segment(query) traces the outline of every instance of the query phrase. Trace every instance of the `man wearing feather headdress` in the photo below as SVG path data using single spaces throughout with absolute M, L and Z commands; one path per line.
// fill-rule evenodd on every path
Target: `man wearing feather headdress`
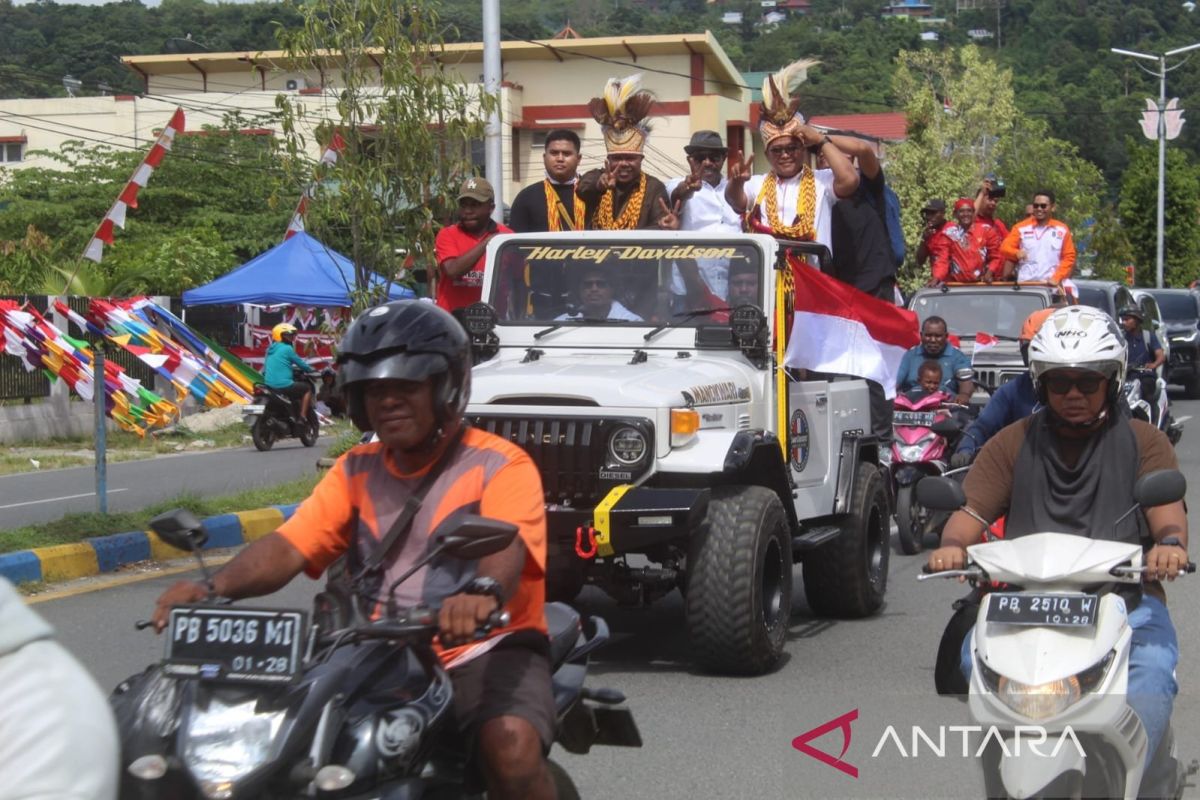
M 669 208 L 665 186 L 661 181 L 642 172 L 643 152 L 650 130 L 645 120 L 655 99 L 648 91 L 640 90 L 641 74 L 621 80 L 613 78 L 606 83 L 603 97 L 593 98 L 587 106 L 601 127 L 608 155 L 604 169 L 591 170 L 579 179 L 576 192 L 587 204 L 588 228 L 598 230 L 628 230 L 644 228 L 678 229 L 678 215 Z
M 831 221 L 833 205 L 838 198 L 851 196 L 858 187 L 859 176 L 850 160 L 826 135 L 809 125 L 798 111 L 799 97 L 789 96 L 805 78 L 807 68 L 818 62 L 800 59 L 764 80 L 759 129 L 771 170 L 764 175 L 750 176 L 751 160 L 732 159 L 730 163 L 726 197 L 733 209 L 745 214 L 747 229 L 753 232 L 766 232 L 781 238 L 819 242 L 832 249 Z M 810 160 L 823 156 L 829 169 L 815 169 Z

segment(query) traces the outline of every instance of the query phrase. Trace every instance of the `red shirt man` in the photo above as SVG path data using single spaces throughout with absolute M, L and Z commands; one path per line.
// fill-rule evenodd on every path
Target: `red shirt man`
M 490 238 L 499 233 L 512 233 L 511 229 L 492 220 L 491 215 L 495 208 L 493 187 L 486 179 L 471 177 L 464 182 L 458 197 L 459 223 L 442 228 L 435 240 L 435 251 L 438 267 L 435 299 L 439 306 L 451 312 L 481 300 L 485 249 Z
M 1000 248 L 1002 240 L 996 228 L 975 218 L 975 209 L 971 200 L 963 198 L 957 201 L 954 208 L 955 221 L 949 222 L 931 239 L 929 247 L 932 254 L 932 276 L 929 286 L 947 282 L 989 282 L 999 275 L 1001 265 Z

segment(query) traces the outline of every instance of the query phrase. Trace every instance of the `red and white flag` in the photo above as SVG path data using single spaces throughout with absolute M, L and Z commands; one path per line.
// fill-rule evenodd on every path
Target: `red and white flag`
M 124 229 L 128 208 L 137 208 L 137 192 L 147 184 L 152 173 L 172 147 L 176 134 L 184 130 L 185 119 L 183 108 L 177 108 L 145 158 L 136 170 L 100 224 L 84 251 L 83 257 L 98 263 L 102 260 L 104 246 L 114 242 L 114 227 Z
M 286 231 L 284 239 L 285 241 L 298 232 L 305 231 L 304 216 L 307 210 L 308 203 L 315 193 L 316 179 L 304 191 Z M 332 140 L 321 156 L 317 168 L 318 173 L 325 167 L 336 164 L 339 153 L 345 148 L 345 143 L 340 134 L 334 133 Z
M 974 350 L 977 351 L 995 347 L 1001 342 L 996 336 L 983 332 L 977 332 L 974 341 Z
M 895 396 L 897 371 L 906 351 L 920 342 L 917 314 L 866 294 L 813 268 L 803 267 L 795 271 L 795 320 L 785 355 L 786 367 L 858 376 L 880 383 L 889 399 Z

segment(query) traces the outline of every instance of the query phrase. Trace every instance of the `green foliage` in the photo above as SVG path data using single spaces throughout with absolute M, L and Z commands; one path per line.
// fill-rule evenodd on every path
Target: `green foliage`
M 337 131 L 346 147 L 326 174 L 315 204 L 320 210 L 307 221 L 316 238 L 346 253 L 355 264 L 357 286 L 366 287 L 370 273 L 394 277 L 402 268 L 401 248 L 418 256 L 433 252 L 434 225 L 446 217 L 463 177 L 474 172 L 470 160 L 471 143 L 483 136 L 482 118 L 495 103 L 446 70 L 436 57 L 443 27 L 435 4 L 421 0 L 311 0 L 299 8 L 303 26 L 278 33 L 287 57 L 315 72 L 319 63 L 338 90 L 334 106 L 313 111 L 286 94 L 277 96 L 290 173 L 299 181 L 311 176 L 315 165 L 306 156 L 308 130 L 315 129 L 324 143 Z M 356 312 L 372 304 L 375 299 L 360 288 L 353 301 Z M 337 57 L 337 68 L 330 67 L 328 53 Z
M 1197 223 L 1200 212 L 1200 168 L 1190 162 L 1182 151 L 1168 147 L 1165 172 L 1164 249 L 1164 281 L 1167 286 L 1185 287 L 1199 276 L 1200 258 L 1200 228 Z M 1155 144 L 1129 138 L 1126 143 L 1129 151 L 1129 165 L 1121 182 L 1119 215 L 1132 249 L 1130 262 L 1135 264 L 1138 285 L 1152 286 L 1156 283 L 1157 193 L 1158 156 Z
M 75 274 L 74 290 L 81 294 L 124 296 L 143 293 L 176 295 L 183 290 L 208 282 L 281 240 L 299 188 L 286 180 L 278 144 L 273 137 L 240 135 L 235 131 L 255 127 L 255 121 L 233 114 L 219 128 L 211 127 L 198 135 L 181 136 L 139 195 L 139 207 L 128 211 L 125 230 L 118 230 L 100 265 L 80 264 L 79 255 L 145 153 L 72 142 L 51 156 L 60 168 L 30 168 L 0 173 L 0 207 L 0 292 L 62 292 L 69 276 Z

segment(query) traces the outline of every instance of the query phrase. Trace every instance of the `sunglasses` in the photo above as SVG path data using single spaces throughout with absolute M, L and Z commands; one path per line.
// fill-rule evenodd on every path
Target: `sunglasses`
M 699 163 L 707 161 L 710 162 L 719 163 L 723 161 L 725 157 L 725 153 L 715 152 L 699 152 L 691 155 L 690 157 L 694 160 Z
M 581 280 L 581 286 L 585 288 L 607 288 L 609 285 L 608 281 L 600 279 Z
M 770 155 L 777 156 L 793 156 L 801 150 L 801 146 L 792 146 L 768 148 L 767 153 Z
M 1049 208 L 1050 204 L 1046 203 L 1030 203 L 1031 207 L 1037 209 L 1045 209 Z
M 1073 378 L 1061 375 L 1044 377 L 1043 381 L 1050 392 L 1057 395 L 1066 395 L 1072 387 L 1077 388 L 1083 395 L 1091 395 L 1098 391 L 1105 379 L 1103 376 L 1090 375 Z

